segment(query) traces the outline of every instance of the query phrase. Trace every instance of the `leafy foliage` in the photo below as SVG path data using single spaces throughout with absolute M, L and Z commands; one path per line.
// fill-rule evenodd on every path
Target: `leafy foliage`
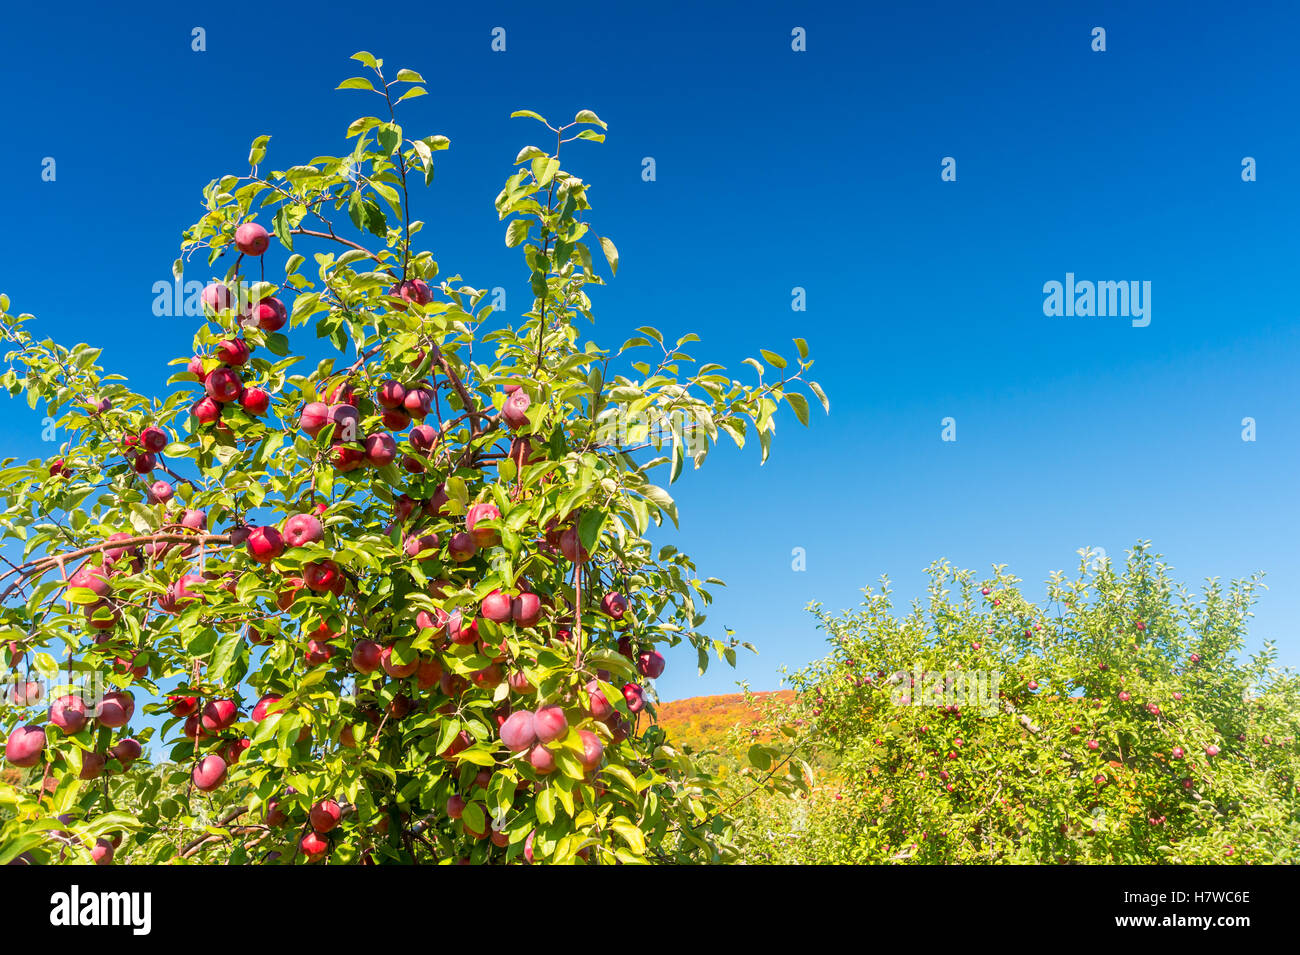
M 829 656 L 791 677 L 798 701 L 772 714 L 765 728 L 800 742 L 783 750 L 809 785 L 786 784 L 742 805 L 739 840 L 749 861 L 861 863 L 1135 863 L 1296 862 L 1300 835 L 1300 678 L 1277 667 L 1273 646 L 1239 661 L 1258 580 L 1208 584 L 1199 599 L 1171 582 L 1167 566 L 1143 544 L 1133 550 L 1122 572 L 1086 554 L 1076 579 L 1053 574 L 1043 608 L 1027 601 L 1003 566 L 984 582 L 943 562 L 932 564 L 928 603 L 899 618 L 892 611 L 888 585 L 867 592 L 861 610 L 834 616 L 813 608 L 832 645 Z M 983 701 L 958 692 L 976 674 L 999 674 L 998 688 Z M 773 762 L 773 753 L 759 753 L 760 769 Z
M 441 273 L 431 250 L 419 249 L 409 190 L 431 182 L 446 136 L 413 136 L 397 122 L 397 103 L 426 92 L 414 70 L 386 81 L 382 61 L 362 52 L 353 57 L 370 70 L 339 85 L 382 100 L 382 110 L 350 124 L 350 151 L 264 173 L 270 137 L 253 141 L 249 172 L 210 181 L 173 271 L 179 282 L 193 261 L 227 269 L 201 292 L 202 321 L 165 398 L 144 397 L 98 366 L 98 350 L 37 339 L 0 296 L 4 336 L 14 345 L 2 383 L 71 436 L 54 461 L 4 462 L 0 530 L 21 552 L 0 576 L 7 663 L 51 682 L 54 700 L 93 674 L 137 703 L 135 724 L 108 726 L 102 713 L 67 734 L 27 706 L 3 713 L 7 733 L 24 721 L 46 734 L 38 763 L 1 787 L 0 861 L 83 861 L 105 831 L 128 833 L 115 858 L 125 861 L 511 861 L 567 862 L 714 861 L 727 831 L 715 782 L 653 726 L 656 647 L 693 644 L 702 670 L 712 656 L 733 661 L 739 642 L 702 633 L 713 585 L 684 553 L 651 543 L 654 527 L 678 518 L 669 485 L 689 459 L 698 468 L 722 432 L 740 446 L 755 435 L 766 458 L 782 401 L 807 423 L 805 387 L 825 404 L 802 339 L 794 362 L 767 351 L 750 386 L 685 352 L 694 334 L 670 343 L 649 325 L 615 352 L 581 336 L 577 319 L 594 320 L 590 291 L 620 264 L 614 241 L 591 231 L 587 185 L 560 165 L 562 146 L 603 140 L 606 124 L 586 109 L 561 126 L 529 111 L 514 114 L 543 124 L 554 146 L 523 148 L 495 204 L 508 246 L 520 248 L 530 276 L 533 304 L 517 323 L 495 321 L 486 291 Z M 508 712 L 562 706 L 566 728 L 521 755 L 503 746 L 499 729 Z M 327 799 L 338 802 L 342 821 L 313 842 L 308 810 Z M 163 758 L 128 770 L 109 751 L 129 737 Z M 479 611 L 497 591 L 514 601 L 503 621 Z M 286 254 L 282 278 L 268 282 L 267 240 Z M 87 760 L 110 756 L 99 782 L 78 779 Z M 208 712 L 223 699 L 235 703 L 233 723 Z M 146 429 L 160 428 L 165 446 L 147 451 Z M 202 784 L 224 767 L 229 775 L 207 795 Z M 605 695 L 613 712 L 597 720 L 595 696 Z M 625 614 L 603 603 L 613 593 L 626 596 Z

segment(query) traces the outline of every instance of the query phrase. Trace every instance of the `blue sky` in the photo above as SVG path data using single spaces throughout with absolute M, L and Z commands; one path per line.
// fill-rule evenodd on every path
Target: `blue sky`
M 939 556 L 980 570 L 1000 561 L 1035 586 L 1087 544 L 1120 556 L 1137 538 L 1151 539 L 1185 581 L 1268 572 L 1253 636 L 1277 638 L 1287 663 L 1300 663 L 1300 558 L 1293 476 L 1300 470 L 1296 311 L 1297 85 L 1292 46 L 1300 14 L 1288 4 L 1255 5 L 1246 13 L 1220 4 L 841 4 L 579 5 L 544 20 L 536 4 L 406 8 L 398 14 L 320 2 L 309 11 L 136 3 L 129 13 L 75 4 L 9 10 L 0 45 L 8 142 L 0 158 L 0 288 L 52 338 L 103 344 L 105 363 L 145 391 L 161 392 L 169 359 L 188 354 L 193 320 L 152 316 L 152 283 L 165 278 L 207 180 L 243 168 L 250 140 L 269 132 L 273 167 L 342 151 L 346 124 L 372 107 L 360 93 L 332 92 L 358 48 L 424 73 L 432 94 L 408 104 L 407 129 L 450 136 L 433 191 L 419 195 L 426 239 L 444 268 L 481 287 L 504 286 L 517 313 L 528 292 L 518 253 L 505 248 L 492 200 L 535 127 L 508 114 L 521 107 L 564 118 L 591 107 L 611 126 L 607 144 L 576 147 L 565 164 L 593 185 L 594 223 L 620 246 L 620 276 L 596 296 L 598 342 L 615 347 L 639 324 L 703 337 L 694 354 L 738 370 L 744 357 L 806 337 L 833 408 L 805 431 L 787 414 L 768 465 L 726 446 L 675 486 L 683 524 L 673 541 L 731 586 L 719 595 L 709 621 L 759 645 L 761 654 L 696 678 L 692 654 L 670 654 L 663 697 L 730 691 L 738 678 L 772 689 L 778 664 L 800 665 L 824 652 L 804 605 L 853 606 L 860 588 L 888 572 L 904 602 L 924 588 L 923 567 Z M 1043 283 L 1081 279 L 1151 281 L 1151 322 L 1043 315 Z M 19 401 L 2 405 L 0 443 L 6 456 L 47 456 L 38 419 Z M 190 50 L 192 27 L 207 29 L 207 52 Z M 790 310 L 792 287 L 807 289 L 807 312 Z M 942 157 L 957 159 L 957 181 L 940 181 Z M 807 52 L 791 51 L 791 28 L 807 29 Z M 491 30 L 506 28 L 507 52 L 491 52 Z M 1257 420 L 1258 441 L 1241 441 L 1242 418 Z M 1105 53 L 1089 48 L 1094 26 L 1107 29 Z M 1240 179 L 1245 156 L 1257 159 L 1258 181 Z M 956 419 L 957 441 L 939 440 L 944 417 Z M 41 182 L 43 158 L 57 160 L 57 181 Z M 792 548 L 806 549 L 807 571 L 791 571 Z M 656 159 L 657 181 L 640 179 L 645 156 Z

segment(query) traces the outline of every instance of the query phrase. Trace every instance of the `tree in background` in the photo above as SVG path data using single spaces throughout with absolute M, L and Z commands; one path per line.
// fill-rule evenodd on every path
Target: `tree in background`
M 492 296 L 440 271 L 431 251 L 417 248 L 410 190 L 431 181 L 445 136 L 412 137 L 397 123 L 397 104 L 425 92 L 414 70 L 386 80 L 380 59 L 355 55 L 370 71 L 339 86 L 378 97 L 382 111 L 350 125 L 351 152 L 263 173 L 269 136 L 253 142 L 249 173 L 211 181 L 174 269 L 177 305 L 203 319 L 167 398 L 148 399 L 97 366 L 99 350 L 36 339 L 0 296 L 8 354 L 3 386 L 44 410 L 66 440 L 52 460 L 3 463 L 0 526 L 10 548 L 0 575 L 3 660 L 19 676 L 2 717 L 8 774 L 0 784 L 0 862 L 112 861 L 551 862 L 713 861 L 728 830 L 714 782 L 655 728 L 653 682 L 664 670 L 663 647 L 691 643 L 703 668 L 713 655 L 733 661 L 739 641 L 700 632 L 711 593 L 688 556 L 648 538 L 676 509 L 662 485 L 703 460 L 721 432 L 768 449 L 782 401 L 806 424 L 809 356 L 801 339 L 796 362 L 764 350 L 755 386 L 730 379 L 718 364 L 695 365 L 684 349 L 694 334 L 670 343 L 648 326 L 614 353 L 583 337 L 578 319 L 593 320 L 590 288 L 603 285 L 592 250 L 616 273 L 618 250 L 587 222 L 589 187 L 559 165 L 562 146 L 603 141 L 605 124 L 590 110 L 559 126 L 530 111 L 513 114 L 544 123 L 548 146 L 526 146 L 495 203 L 508 245 L 523 250 L 534 302 L 517 324 L 492 322 Z M 191 290 L 183 284 L 184 266 L 206 254 L 206 267 L 228 264 L 221 279 Z
M 1086 553 L 1075 580 L 1054 573 L 1042 608 L 1027 601 L 1003 565 L 984 582 L 943 562 L 931 565 L 928 603 L 896 617 L 887 586 L 867 592 L 861 610 L 836 616 L 812 608 L 832 647 L 829 656 L 792 676 L 797 702 L 770 708 L 763 739 L 751 747 L 749 776 L 768 777 L 777 790 L 740 803 L 743 856 L 755 862 L 922 863 L 1295 863 L 1300 857 L 1300 684 L 1294 671 L 1276 669 L 1272 643 L 1243 663 L 1240 659 L 1258 580 L 1208 584 L 1199 599 L 1171 582 L 1167 565 L 1139 543 L 1122 572 Z

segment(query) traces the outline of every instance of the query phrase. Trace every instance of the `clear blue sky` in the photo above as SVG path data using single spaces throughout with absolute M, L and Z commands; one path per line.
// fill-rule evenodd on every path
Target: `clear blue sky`
M 725 448 L 675 486 L 684 522 L 677 543 L 728 583 L 709 619 L 758 644 L 762 654 L 696 679 L 691 655 L 671 654 L 663 697 L 730 691 L 737 677 L 770 689 L 778 665 L 808 662 L 825 649 L 803 608 L 812 599 L 837 609 L 857 603 L 859 588 L 888 572 L 904 601 L 923 589 L 922 567 L 939 556 L 980 569 L 1002 561 L 1035 586 L 1089 544 L 1119 555 L 1138 538 L 1151 538 L 1182 579 L 1269 573 L 1253 633 L 1279 639 L 1287 662 L 1300 662 L 1296 482 L 1299 437 L 1296 213 L 1300 174 L 1294 46 L 1300 15 L 1291 4 L 950 4 L 746 4 L 416 5 L 398 9 L 317 2 L 299 14 L 274 6 L 28 4 L 8 9 L 0 43 L 7 144 L 0 157 L 0 286 L 54 338 L 105 345 L 104 361 L 144 391 L 161 391 L 168 359 L 188 353 L 192 320 L 153 318 L 151 285 L 168 277 L 179 239 L 210 177 L 243 170 L 250 140 L 271 133 L 271 167 L 342 150 L 345 125 L 371 107 L 361 94 L 332 92 L 357 48 L 423 72 L 432 92 L 406 109 L 407 128 L 452 138 L 420 213 L 442 267 L 481 287 L 506 286 L 516 313 L 528 290 L 517 252 L 505 249 L 492 201 L 533 126 L 508 114 L 522 107 L 565 118 L 588 106 L 611 125 L 607 144 L 575 149 L 566 165 L 593 184 L 594 221 L 620 245 L 621 275 L 597 296 L 598 340 L 615 347 L 637 324 L 704 337 L 695 354 L 736 367 L 761 346 L 788 351 L 792 335 L 808 338 L 834 409 L 805 432 L 787 415 L 769 463 Z M 1041 287 L 1070 271 L 1080 279 L 1151 281 L 1152 324 L 1138 329 L 1122 318 L 1046 318 Z M 2 404 L 0 442 L 4 455 L 47 456 L 37 418 L 19 401 Z M 807 288 L 808 312 L 791 312 L 791 287 Z M 940 182 L 942 157 L 957 158 L 957 182 Z M 207 29 L 207 52 L 190 51 L 191 27 Z M 958 441 L 940 442 L 941 418 L 956 418 Z M 1241 181 L 1242 157 L 1258 160 L 1258 182 Z M 791 52 L 790 30 L 807 28 L 807 52 Z M 1107 29 L 1107 52 L 1090 50 L 1092 27 Z M 492 53 L 490 31 L 506 28 L 507 52 Z M 1258 421 L 1258 441 L 1240 440 L 1245 416 Z M 793 547 L 807 549 L 807 571 L 791 571 Z M 57 159 L 57 181 L 40 181 L 45 156 Z M 657 160 L 657 182 L 641 181 L 644 156 Z

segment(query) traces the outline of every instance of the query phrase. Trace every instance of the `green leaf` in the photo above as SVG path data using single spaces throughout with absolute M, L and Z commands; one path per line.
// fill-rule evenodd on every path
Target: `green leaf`
M 404 68 L 399 70 L 396 76 L 396 80 L 400 82 L 415 83 L 424 83 L 425 81 L 421 74 L 411 69 Z
M 613 241 L 605 237 L 600 237 L 599 241 L 605 256 L 610 266 L 612 272 L 616 277 L 619 263 L 619 256 L 618 251 Z
M 826 412 L 829 413 L 830 406 L 829 401 L 819 384 L 813 381 L 808 381 L 809 387 L 821 402 Z
M 511 118 L 532 118 L 550 127 L 549 122 L 541 115 L 531 110 L 517 110 L 510 114 Z
M 531 220 L 523 219 L 515 219 L 509 223 L 506 231 L 505 240 L 506 246 L 512 248 L 517 246 L 527 238 L 531 225 Z
M 352 89 L 375 91 L 374 87 L 371 81 L 364 77 L 352 77 L 345 80 L 336 87 L 337 90 Z
M 809 423 L 809 406 L 807 400 L 802 394 L 795 392 L 790 392 L 785 395 L 786 400 L 790 405 L 799 421 L 806 427 Z
M 584 123 L 597 125 L 604 129 L 608 128 L 606 124 L 592 111 L 587 109 L 583 109 L 576 114 L 574 123 Z

